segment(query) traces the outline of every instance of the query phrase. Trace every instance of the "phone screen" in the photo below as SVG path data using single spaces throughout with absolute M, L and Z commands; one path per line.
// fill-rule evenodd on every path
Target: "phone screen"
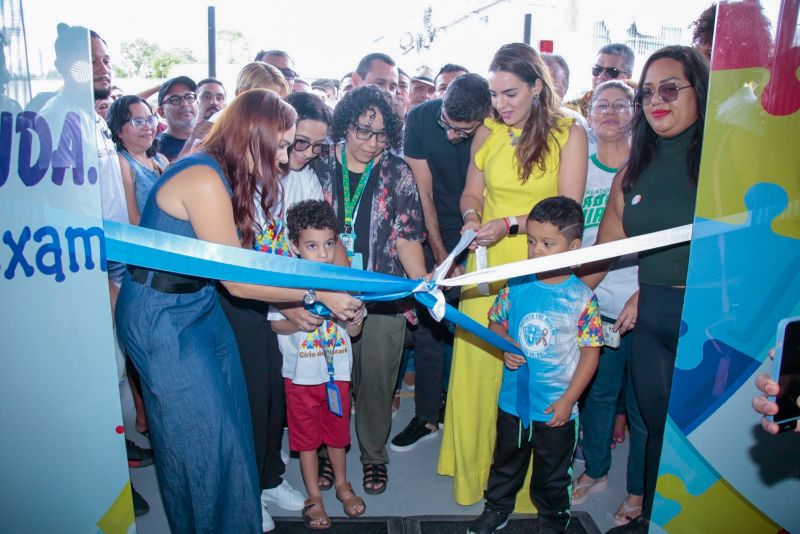
M 793 429 L 796 423 L 790 423 L 800 417 L 800 407 L 797 402 L 800 395 L 800 319 L 786 323 L 783 335 L 783 341 L 781 350 L 779 375 L 778 380 L 780 392 L 776 399 L 779 409 L 778 413 L 772 418 L 778 425 L 786 421 Z

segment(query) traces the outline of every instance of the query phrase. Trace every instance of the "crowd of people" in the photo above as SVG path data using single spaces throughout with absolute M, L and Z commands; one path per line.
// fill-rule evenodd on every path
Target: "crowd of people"
M 345 456 L 352 412 L 363 473 L 361 488 L 368 496 L 384 493 L 390 482 L 388 449 L 403 454 L 443 430 L 438 472 L 454 478 L 454 500 L 465 505 L 485 500 L 484 512 L 470 524 L 469 532 L 488 533 L 503 528 L 511 511 L 538 510 L 540 532 L 566 532 L 571 508 L 606 488 L 613 446 L 630 430 L 626 497 L 613 517 L 621 532 L 646 532 L 651 515 L 685 289 L 689 245 L 685 244 L 568 269 L 446 291 L 447 301 L 519 347 L 524 356 L 503 352 L 459 328 L 454 332 L 408 300 L 367 303 L 344 292 L 292 289 L 204 279 L 133 266 L 109 270 L 112 308 L 137 411 L 136 430 L 148 434 L 153 450 L 128 447 L 139 463 L 155 461 L 166 514 L 173 532 L 263 532 L 273 530 L 272 507 L 301 512 L 308 528 L 331 527 L 320 492 L 333 488 L 349 518 L 365 514 L 368 504 L 346 478 Z M 485 77 L 454 64 L 407 74 L 387 54 L 371 53 L 340 79 L 302 80 L 286 51 L 265 50 L 241 70 L 232 99 L 220 80 L 177 76 L 142 94 L 126 95 L 113 86 L 106 42 L 92 31 L 91 45 L 98 132 L 116 145 L 100 179 L 125 199 L 111 210 L 110 193 L 102 195 L 105 218 L 214 243 L 419 280 L 441 263 L 466 229 L 477 232 L 469 250 L 451 267 L 453 275 L 688 224 L 693 218 L 709 76 L 708 56 L 689 46 L 666 46 L 645 59 L 639 80 L 632 80 L 635 53 L 623 44 L 608 44 L 597 51 L 590 92 L 568 103 L 569 67 L 564 59 L 515 42 L 496 51 Z M 415 417 L 391 441 L 392 405 L 407 343 L 416 347 Z M 290 449 L 299 455 L 306 496 L 282 478 L 287 466 L 280 447 L 286 423 Z M 585 470 L 572 481 L 571 466 L 582 461 Z M 134 490 L 138 514 L 148 506 Z M 452 345 L 449 379 L 444 356 Z M 60 40 L 76 29 L 59 26 Z M 773 407 L 759 401 L 757 408 L 767 414 Z M 314 313 L 322 303 L 331 315 Z M 700 33 L 698 46 L 711 41 Z

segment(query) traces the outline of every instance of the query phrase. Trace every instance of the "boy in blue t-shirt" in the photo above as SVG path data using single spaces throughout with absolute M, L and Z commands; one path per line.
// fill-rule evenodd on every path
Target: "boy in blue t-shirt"
M 570 467 L 577 434 L 577 401 L 595 373 L 603 340 L 596 297 L 590 289 L 566 268 L 513 279 L 498 295 L 489 313 L 490 329 L 518 345 L 526 356 L 503 353 L 504 366 L 499 402 L 495 451 L 485 494 L 486 502 L 483 514 L 470 524 L 469 532 L 489 533 L 504 527 L 514 507 L 515 496 L 522 487 L 532 453 L 534 457 L 530 496 L 538 511 L 539 530 L 543 532 L 565 532 L 570 518 L 569 505 Z M 561 196 L 544 199 L 532 209 L 526 222 L 529 259 L 546 256 L 580 248 L 584 222 L 581 206 L 572 199 Z

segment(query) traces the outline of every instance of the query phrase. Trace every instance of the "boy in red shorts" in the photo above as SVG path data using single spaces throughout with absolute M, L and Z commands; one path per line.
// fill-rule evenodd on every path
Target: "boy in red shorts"
M 343 504 L 345 514 L 353 518 L 366 512 L 363 500 L 355 494 L 346 478 L 345 447 L 350 444 L 350 386 L 352 355 L 351 336 L 360 335 L 364 316 L 364 308 L 354 321 L 346 324 L 331 318 L 325 320 L 322 325 L 312 332 L 301 332 L 273 306 L 269 316 L 283 356 L 282 372 L 285 384 L 290 450 L 299 451 L 302 475 L 309 495 L 302 513 L 307 526 L 314 529 L 326 529 L 330 527 L 330 520 L 325 511 L 318 482 L 317 450 L 322 444 L 326 445 L 334 473 L 336 496 Z M 296 203 L 287 213 L 287 227 L 290 246 L 294 255 L 306 260 L 322 263 L 333 263 L 335 246 L 337 241 L 335 213 L 329 204 L 315 199 Z M 313 292 L 309 290 L 307 301 L 315 298 Z

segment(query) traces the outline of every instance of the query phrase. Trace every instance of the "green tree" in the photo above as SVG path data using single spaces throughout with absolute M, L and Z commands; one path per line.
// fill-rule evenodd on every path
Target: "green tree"
M 150 63 L 151 73 L 151 77 L 158 78 L 169 78 L 171 67 L 177 64 L 192 63 L 197 61 L 190 49 L 182 48 L 171 50 L 158 50 L 152 58 Z
M 159 52 L 159 48 L 156 44 L 148 42 L 143 39 L 137 39 L 133 41 L 123 41 L 121 44 L 123 55 L 120 65 L 120 70 L 124 72 L 124 75 L 136 77 L 152 77 L 152 64 L 154 56 Z

